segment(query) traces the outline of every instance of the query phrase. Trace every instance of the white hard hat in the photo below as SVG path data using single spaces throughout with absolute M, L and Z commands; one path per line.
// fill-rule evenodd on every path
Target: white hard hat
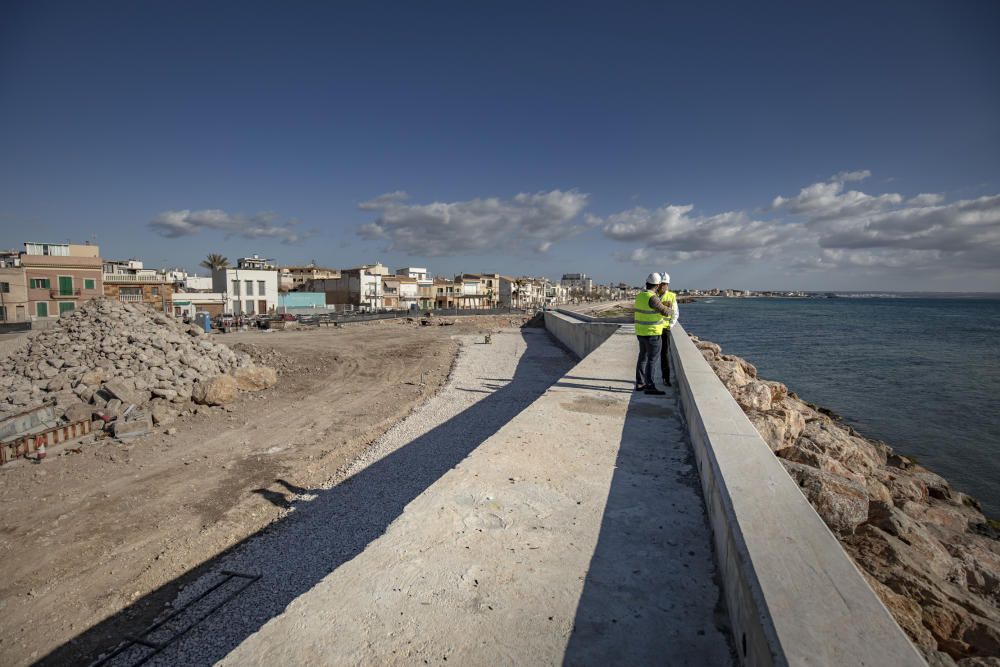
M 670 281 L 670 277 L 668 273 L 664 272 L 661 275 L 661 282 L 664 283 L 669 283 Z
M 651 284 L 658 285 L 662 282 L 660 274 L 653 272 L 648 275 L 646 280 L 646 284 Z

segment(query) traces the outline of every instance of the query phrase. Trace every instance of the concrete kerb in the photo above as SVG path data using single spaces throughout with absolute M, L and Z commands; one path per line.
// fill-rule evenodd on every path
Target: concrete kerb
M 680 325 L 674 325 L 670 352 L 687 430 L 694 449 L 714 539 L 735 644 L 743 665 L 863 665 L 878 666 L 927 665 L 835 538 L 762 439 Z M 581 359 L 598 347 L 613 334 L 618 325 L 592 322 L 590 317 L 563 311 L 545 311 L 546 329 Z

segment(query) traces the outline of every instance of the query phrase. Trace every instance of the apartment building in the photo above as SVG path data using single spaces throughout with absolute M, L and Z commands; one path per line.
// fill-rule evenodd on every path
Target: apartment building
M 568 273 L 563 275 L 560 282 L 562 286 L 566 288 L 568 292 L 571 296 L 585 296 L 590 294 L 593 288 L 593 281 L 585 273 Z
M 15 251 L 0 253 L 0 323 L 17 322 L 30 322 L 29 316 L 27 290 L 27 284 L 24 271 L 20 263 L 20 254 Z
M 415 288 L 411 288 L 408 283 L 403 288 L 404 293 L 400 296 L 407 297 L 406 302 L 422 310 L 434 309 L 436 302 L 435 298 L 436 294 L 434 279 L 430 277 L 427 269 L 419 267 L 404 267 L 396 270 L 396 275 L 414 281 Z M 414 296 L 413 300 L 408 299 L 410 295 Z
M 270 260 L 255 255 L 237 260 L 237 267 L 228 267 L 213 271 L 213 292 L 225 294 L 225 308 L 227 313 L 250 315 L 266 314 L 276 311 L 278 294 L 278 270 Z
M 529 308 L 535 308 L 540 307 L 546 303 L 546 291 L 548 284 L 548 279 L 523 276 L 516 278 L 501 276 L 500 283 L 499 304 L 506 307 Z
M 457 307 L 457 298 L 460 293 L 461 288 L 452 280 L 445 278 L 437 277 L 432 280 L 432 285 L 434 296 L 434 307 L 441 309 L 453 309 Z
M 127 303 L 142 303 L 151 307 L 159 312 L 172 313 L 172 299 L 175 289 L 173 280 L 164 272 L 144 268 L 143 262 L 135 259 L 120 261 L 104 261 L 103 266 L 103 294 L 108 298 Z
M 455 277 L 455 283 L 460 289 L 456 300 L 458 309 L 482 309 L 495 308 L 499 304 L 500 290 L 500 274 L 472 274 L 464 273 Z
M 14 317 L 18 314 L 17 306 L 22 304 L 27 319 L 35 322 L 48 320 L 75 309 L 80 302 L 103 296 L 102 262 L 98 246 L 88 245 L 27 242 L 24 250 L 18 257 L 26 289 L 24 303 L 12 302 Z
M 312 281 L 337 279 L 341 277 L 341 272 L 336 269 L 319 267 L 314 264 L 303 266 L 292 266 L 280 268 L 279 283 L 279 289 L 284 292 L 297 291 L 307 291 Z
M 212 276 L 200 276 L 196 274 L 190 274 L 183 270 L 179 269 L 166 270 L 167 279 L 172 282 L 176 291 L 191 292 L 211 292 L 213 288 Z
M 347 306 L 365 310 L 380 310 L 386 308 L 384 280 L 390 274 L 389 268 L 377 262 L 349 269 L 341 269 L 339 277 L 333 278 L 310 280 L 307 284 L 308 291 L 322 292 L 326 294 L 327 305 Z

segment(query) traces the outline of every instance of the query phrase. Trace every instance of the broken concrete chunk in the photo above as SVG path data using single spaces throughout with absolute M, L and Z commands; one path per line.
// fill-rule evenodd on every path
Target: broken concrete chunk
M 119 419 L 114 422 L 113 429 L 113 435 L 117 438 L 123 439 L 137 437 L 147 434 L 153 430 L 152 417 L 147 415 L 145 418 L 132 421 L 126 421 Z
M 151 412 L 154 424 L 161 426 L 165 426 L 171 424 L 177 417 L 177 413 L 172 409 L 163 403 L 158 403 L 152 407 Z
M 78 403 L 69 406 L 64 413 L 64 419 L 69 422 L 73 423 L 83 421 L 90 421 L 93 411 L 93 406 L 82 403 Z
M 129 388 L 120 381 L 109 381 L 103 384 L 103 390 L 114 398 L 120 399 L 125 404 L 131 403 L 134 404 L 139 404 L 144 401 L 140 400 L 137 392 Z
M 155 396 L 171 401 L 177 397 L 177 392 L 176 390 L 158 387 L 151 388 L 151 393 Z

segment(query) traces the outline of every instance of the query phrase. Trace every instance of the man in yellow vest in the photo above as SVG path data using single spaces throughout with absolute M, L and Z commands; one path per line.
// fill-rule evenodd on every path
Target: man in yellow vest
M 678 322 L 679 313 L 676 294 L 669 290 L 670 276 L 665 272 L 660 272 L 661 284 L 660 301 L 671 313 L 666 317 L 667 321 L 664 327 L 661 337 L 661 355 L 660 359 L 662 375 L 664 383 L 669 386 L 671 384 L 669 362 L 669 344 L 670 328 Z
M 669 322 L 667 318 L 671 316 L 671 310 L 660 300 L 666 289 L 659 274 L 654 272 L 647 276 L 645 290 L 640 292 L 635 298 L 634 313 L 635 329 L 639 344 L 639 353 L 636 370 L 636 383 L 635 390 L 654 395 L 662 395 L 666 393 L 657 388 L 654 381 L 654 362 L 659 359 L 664 328 Z

